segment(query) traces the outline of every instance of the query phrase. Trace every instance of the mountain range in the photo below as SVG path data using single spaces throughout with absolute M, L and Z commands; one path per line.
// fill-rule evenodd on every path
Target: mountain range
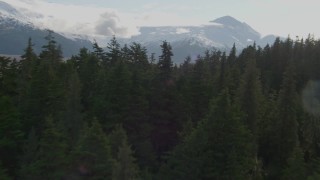
M 161 53 L 160 44 L 166 40 L 172 45 L 174 55 L 173 59 L 175 63 L 180 63 L 184 61 L 185 57 L 189 55 L 193 59 L 208 49 L 217 49 L 227 51 L 234 45 L 240 50 L 255 42 L 257 45 L 264 46 L 271 43 L 275 40 L 276 36 L 272 35 L 262 37 L 260 33 L 255 30 L 247 24 L 236 19 L 230 16 L 226 16 L 210 21 L 210 24 L 199 26 L 172 26 L 150 27 L 140 27 L 140 34 L 127 38 L 116 37 L 121 44 L 129 44 L 133 42 L 138 42 L 147 48 L 149 54 L 154 53 L 158 57 Z M 45 27 L 36 26 L 31 18 L 19 12 L 14 6 L 0 0 L 0 54 L 13 55 L 21 55 L 27 43 L 28 38 L 31 37 L 34 44 L 35 53 L 40 53 L 42 46 L 47 43 L 44 38 L 48 33 Z M 67 34 L 63 32 L 54 32 L 55 40 L 62 46 L 64 56 L 69 57 L 78 53 L 80 48 L 85 47 L 92 50 L 92 44 L 93 38 L 86 35 L 76 34 Z M 108 41 L 109 37 L 105 37 L 103 41 Z M 38 18 L 33 16 L 32 18 Z

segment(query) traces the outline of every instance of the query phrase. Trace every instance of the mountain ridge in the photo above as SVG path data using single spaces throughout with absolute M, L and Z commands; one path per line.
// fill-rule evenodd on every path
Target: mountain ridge
M 149 54 L 154 53 L 158 57 L 161 53 L 160 45 L 163 41 L 167 41 L 172 44 L 174 56 L 173 59 L 175 63 L 180 63 L 184 61 L 185 57 L 190 56 L 196 56 L 203 53 L 206 49 L 217 49 L 225 51 L 230 50 L 234 43 L 239 50 L 240 50 L 254 43 L 261 46 L 272 43 L 276 37 L 272 35 L 261 37 L 261 34 L 244 22 L 242 22 L 231 16 L 224 16 L 210 21 L 209 24 L 198 26 L 146 26 L 140 27 L 140 34 L 127 38 L 116 37 L 122 45 L 137 42 L 141 44 L 147 48 Z M 0 54 L 9 54 L 16 53 L 21 54 L 26 45 L 27 40 L 30 36 L 36 45 L 35 49 L 38 54 L 41 50 L 41 46 L 45 43 L 44 38 L 46 35 L 45 27 L 36 26 L 30 18 L 25 16 L 12 6 L 0 0 Z M 56 41 L 61 44 L 64 51 L 64 56 L 71 56 L 78 53 L 78 51 L 82 46 L 92 50 L 92 43 L 95 38 L 85 35 L 60 32 L 55 32 Z M 102 37 L 97 43 L 105 44 L 112 37 Z M 182 49 L 186 49 L 185 53 Z

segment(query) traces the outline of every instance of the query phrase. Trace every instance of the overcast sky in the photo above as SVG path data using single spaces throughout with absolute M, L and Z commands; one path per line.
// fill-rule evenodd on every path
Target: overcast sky
M 285 37 L 289 35 L 293 38 L 297 36 L 302 36 L 306 37 L 308 33 L 314 34 L 316 37 L 320 37 L 320 23 L 319 19 L 320 15 L 320 1 L 316 0 L 160 0 L 58 0 L 2 0 L 18 7 L 30 16 L 37 17 L 37 23 L 42 24 L 52 29 L 74 33 L 105 35 L 115 34 L 119 36 L 130 36 L 139 32 L 138 27 L 143 26 L 182 25 L 195 25 L 208 24 L 208 22 L 222 16 L 229 15 L 239 20 L 248 24 L 263 35 L 273 34 Z

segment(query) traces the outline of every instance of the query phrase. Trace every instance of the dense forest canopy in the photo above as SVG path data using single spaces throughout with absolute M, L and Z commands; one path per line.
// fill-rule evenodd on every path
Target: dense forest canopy
M 139 179 L 174 180 L 178 179 L 203 180 L 258 179 L 313 180 L 320 179 L 320 41 L 310 36 L 306 39 L 277 39 L 274 44 L 263 47 L 249 46 L 238 55 L 234 46 L 230 52 L 207 51 L 194 62 L 187 56 L 183 64 L 177 65 L 172 62 L 173 53 L 170 43 L 164 41 L 161 46 L 162 54 L 158 57 L 148 57 L 146 48 L 137 43 L 120 46 L 115 37 L 110 41 L 106 51 L 95 42 L 92 52 L 84 48 L 80 49 L 79 53 L 65 62 L 62 57 L 61 48 L 50 33 L 46 38 L 47 42 L 40 54 L 34 54 L 32 39 L 28 41 L 21 61 L 0 56 L 0 179 L 24 179 L 28 180 L 53 179 L 103 179 L 126 180 Z

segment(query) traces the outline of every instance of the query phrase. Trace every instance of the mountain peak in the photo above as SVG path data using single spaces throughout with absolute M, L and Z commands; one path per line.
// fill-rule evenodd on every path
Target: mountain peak
M 243 23 L 236 19 L 231 16 L 225 16 L 218 18 L 212 21 L 209 22 L 212 22 L 217 23 L 225 25 L 234 26 L 241 26 Z
M 0 2 L 0 12 L 8 14 L 16 14 L 19 12 L 9 4 L 5 2 L 1 1 Z

